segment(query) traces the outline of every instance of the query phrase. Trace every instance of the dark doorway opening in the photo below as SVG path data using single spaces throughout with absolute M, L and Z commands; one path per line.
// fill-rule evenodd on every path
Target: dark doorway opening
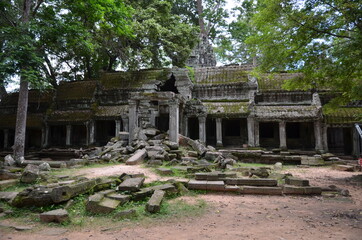
M 58 125 L 56 126 L 50 126 L 49 142 L 51 146 L 58 146 L 62 147 L 66 145 L 66 126 L 64 125 Z
M 286 125 L 286 136 L 287 148 L 290 149 L 310 150 L 314 150 L 315 146 L 314 127 L 313 123 L 311 122 L 287 122 Z
M 0 149 L 3 149 L 4 147 L 4 134 L 3 130 L 0 130 Z
M 216 120 L 211 118 L 207 118 L 206 123 L 206 143 L 209 145 L 216 146 Z
M 272 148 L 277 148 L 280 146 L 279 131 L 279 123 L 277 122 L 260 122 L 259 125 L 259 139 L 260 145 L 261 147 Z
M 71 145 L 76 146 L 83 146 L 87 145 L 87 129 L 85 125 L 72 125 L 71 143 Z
M 194 140 L 199 139 L 199 123 L 198 118 L 194 117 L 192 117 L 188 119 L 188 129 L 189 137 Z
M 169 129 L 169 114 L 160 114 L 155 120 L 156 126 L 159 130 L 163 132 L 167 132 Z
M 345 154 L 346 155 L 351 155 L 353 150 L 352 137 L 352 129 L 350 128 L 328 128 L 327 132 L 328 146 L 329 151 L 333 153 Z
M 42 131 L 39 129 L 27 129 L 26 132 L 26 136 L 25 147 L 29 149 L 37 148 L 41 148 Z
M 225 146 L 229 146 L 242 147 L 242 145 L 247 143 L 248 136 L 247 135 L 247 123 L 246 119 L 242 118 L 244 119 L 236 118 L 238 119 L 223 119 L 222 121 L 223 137 L 223 145 Z
M 115 128 L 116 128 L 114 120 L 99 120 L 101 121 L 96 121 L 96 128 L 95 137 L 96 145 L 102 146 L 106 144 L 111 138 L 115 137 Z

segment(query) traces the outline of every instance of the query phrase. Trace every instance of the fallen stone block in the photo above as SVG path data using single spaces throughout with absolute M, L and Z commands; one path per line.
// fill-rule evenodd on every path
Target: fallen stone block
M 161 204 L 165 194 L 165 192 L 161 190 L 156 190 L 153 194 L 149 201 L 147 202 L 146 207 L 146 211 L 150 212 L 151 213 L 155 213 L 160 211 Z
M 213 152 L 209 151 L 205 153 L 205 159 L 209 161 L 213 162 L 222 154 L 219 152 Z
M 6 169 L 0 169 L 0 180 L 18 179 L 22 176 L 21 175 L 20 173 L 14 173 Z
M 2 201 L 11 202 L 19 192 L 0 192 L 0 201 Z
M 257 186 L 277 186 L 278 183 L 277 180 L 273 179 L 261 179 L 243 178 L 223 178 L 222 180 L 228 185 L 238 185 Z
M 20 181 L 23 183 L 32 183 L 36 182 L 39 177 L 40 171 L 38 166 L 32 164 L 28 164 L 25 168 L 21 176 Z
M 289 177 L 285 179 L 285 184 L 289 185 L 300 186 L 309 186 L 309 180 L 295 178 Z
M 106 198 L 107 197 L 111 199 L 116 200 L 120 202 L 120 205 L 122 205 L 129 201 L 131 197 L 128 195 L 120 194 L 116 193 L 112 193 L 110 194 L 106 194 Z
M 347 171 L 351 172 L 354 171 L 354 166 L 348 165 L 335 165 L 334 168 L 335 170 L 342 171 Z
M 241 187 L 239 192 L 243 194 L 252 194 L 269 195 L 282 195 L 283 192 L 281 187 L 269 187 L 251 186 L 243 186 Z
M 147 155 L 147 153 L 146 149 L 140 149 L 136 151 L 134 155 L 133 155 L 126 161 L 126 165 L 134 165 L 141 164 Z
M 120 205 L 120 201 L 116 200 L 106 197 L 105 198 L 103 194 L 96 193 L 98 194 L 91 195 L 88 199 L 88 200 L 86 204 L 86 210 L 92 213 L 99 214 L 105 214 L 109 213 L 113 211 Z
M 12 206 L 19 207 L 27 207 L 38 206 L 38 207 L 50 205 L 54 203 L 52 199 L 51 193 L 52 189 L 51 188 L 43 187 L 38 187 L 34 188 L 29 188 L 25 189 L 17 194 L 11 201 L 10 203 Z
M 54 210 L 47 212 L 42 213 L 38 216 L 40 216 L 40 221 L 46 223 L 54 222 L 57 223 L 61 223 L 66 221 L 69 219 L 69 215 L 67 211 L 68 210 L 62 209 L 56 209 L 58 210 Z
M 0 181 L 0 191 L 10 187 L 13 186 L 14 186 L 20 182 L 16 179 L 10 179 L 8 180 L 4 180 Z
M 124 181 L 118 186 L 118 190 L 121 191 L 129 191 L 134 192 L 139 191 L 143 184 L 145 180 L 146 179 L 142 177 L 140 178 L 129 178 Z
M 322 189 L 320 187 L 316 187 L 304 186 L 305 187 L 289 185 L 284 185 L 283 188 L 283 193 L 286 194 L 304 195 L 319 195 L 322 193 Z
M 157 168 L 156 170 L 162 175 L 172 175 L 173 173 L 172 169 L 162 168 Z

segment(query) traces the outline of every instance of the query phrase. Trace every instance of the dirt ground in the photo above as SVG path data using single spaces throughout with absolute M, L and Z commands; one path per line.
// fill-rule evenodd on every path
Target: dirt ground
M 63 228 L 50 227 L 45 225 L 40 229 L 30 231 L 18 232 L 14 230 L 0 232 L 0 239 L 24 240 L 37 239 L 75 240 L 80 239 L 100 239 L 104 240 L 137 239 L 252 239 L 262 240 L 266 239 L 270 240 L 319 239 L 335 239 L 358 240 L 362 239 L 362 186 L 351 181 L 351 177 L 362 173 L 354 173 L 342 172 L 322 167 L 324 168 L 294 168 L 285 170 L 295 176 L 309 179 L 312 186 L 325 186 L 332 185 L 349 190 L 351 197 L 336 197 L 314 196 L 310 197 L 294 196 L 273 196 L 239 195 L 224 193 L 210 193 L 193 197 L 181 197 L 191 202 L 197 198 L 205 200 L 210 206 L 202 216 L 196 217 L 187 217 L 179 219 L 169 219 L 144 226 L 135 224 L 131 225 L 120 222 L 114 227 L 100 226 L 93 228 L 84 228 L 80 231 Z M 124 166 L 113 166 L 96 170 L 92 169 L 83 169 L 80 173 L 89 176 L 96 176 L 113 175 L 124 171 Z M 160 178 L 148 169 L 132 166 L 127 166 L 129 172 L 144 172 L 148 177 L 149 181 Z

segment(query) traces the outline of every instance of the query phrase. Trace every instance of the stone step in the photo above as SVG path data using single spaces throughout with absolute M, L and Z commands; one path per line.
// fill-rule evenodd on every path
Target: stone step
M 234 178 L 236 177 L 236 173 L 227 173 L 219 172 L 215 171 L 215 172 L 204 173 L 204 172 L 199 173 L 195 173 L 195 179 L 198 180 L 204 180 L 213 181 L 222 180 L 222 178 Z
M 243 186 L 241 187 L 240 188 L 240 193 L 245 194 L 252 194 L 269 195 L 282 195 L 282 188 L 280 187 L 269 187 L 251 186 Z
M 320 187 L 302 186 L 284 185 L 283 188 L 283 193 L 286 194 L 304 195 L 319 195 L 323 192 L 322 191 Z
M 8 202 L 12 200 L 19 192 L 0 192 L 0 201 L 4 201 Z
M 41 222 L 48 223 L 52 222 L 61 223 L 66 221 L 69 219 L 69 215 L 67 211 L 68 210 L 62 209 L 56 209 L 58 210 L 54 210 L 42 213 L 39 215 L 40 219 Z
M 190 180 L 188 183 L 188 188 L 194 190 L 201 190 L 220 191 L 224 191 L 225 189 L 225 185 L 224 181 L 214 181 L 196 180 Z
M 223 178 L 222 180 L 228 185 L 238 185 L 257 186 L 277 186 L 278 183 L 277 180 L 273 179 L 262 179 L 244 178 Z
M 309 186 L 309 180 L 296 178 L 290 177 L 289 177 L 285 179 L 285 184 L 289 185 L 300 186 Z
M 165 192 L 161 190 L 156 190 L 153 194 L 149 201 L 147 202 L 146 207 L 146 211 L 147 211 L 151 213 L 155 213 L 160 211 L 161 204 L 165 195 Z
M 16 179 L 10 179 L 8 180 L 4 180 L 0 181 L 0 191 L 10 187 L 13 186 L 14 186 L 20 182 Z

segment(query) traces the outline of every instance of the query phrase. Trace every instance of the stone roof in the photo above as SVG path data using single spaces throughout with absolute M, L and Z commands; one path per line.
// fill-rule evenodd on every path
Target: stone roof
M 121 105 L 119 106 L 99 106 L 96 111 L 95 114 L 96 117 L 119 117 L 123 114 L 128 114 L 128 105 Z
M 92 99 L 94 96 L 96 91 L 97 83 L 96 81 L 91 80 L 89 81 L 81 81 L 67 82 L 63 82 L 58 86 L 57 91 L 57 101 L 76 100 L 85 100 Z
M 255 106 L 254 109 L 254 113 L 256 118 L 262 119 L 266 119 L 270 120 L 271 119 L 314 119 L 318 118 L 319 114 L 319 108 L 314 105 L 304 106 L 299 106 L 295 105 L 297 106 Z
M 87 121 L 91 119 L 93 115 L 93 112 L 89 110 L 69 110 L 67 111 L 56 111 L 52 112 L 48 118 L 48 122 L 83 122 Z
M 27 128 L 42 128 L 43 124 L 43 115 L 41 114 L 28 114 L 27 116 L 27 120 L 26 124 Z M 2 115 L 0 118 L 0 124 L 1 128 L 15 128 L 16 122 L 16 114 L 11 114 L 7 115 Z
M 331 111 L 327 111 L 323 113 L 325 120 L 326 123 L 331 124 L 351 124 L 359 122 L 362 122 L 362 108 L 360 107 L 341 107 L 339 108 Z
M 270 74 L 265 74 L 260 77 L 258 77 L 258 82 L 259 90 L 262 91 L 269 91 L 284 90 L 283 85 L 286 80 L 293 79 L 299 79 L 303 77 L 303 74 L 299 73 L 274 73 Z M 303 89 L 298 89 L 301 90 Z
M 242 82 L 248 82 L 248 71 L 252 70 L 252 66 L 251 68 L 250 65 L 238 65 L 236 66 L 211 67 L 199 68 L 195 68 L 195 83 L 204 85 L 205 84 L 222 84 Z
M 206 108 L 207 114 L 212 115 L 216 115 L 220 116 L 225 115 L 247 115 L 249 112 L 249 103 L 244 101 L 245 102 L 203 102 L 203 104 Z
M 108 72 L 102 73 L 99 80 L 101 84 L 103 89 L 107 90 L 116 89 L 121 89 L 130 88 L 128 89 L 137 88 L 141 88 L 143 84 L 149 83 L 153 81 L 166 81 L 170 77 L 171 73 L 171 69 L 148 69 L 144 70 L 135 71 L 121 72 Z
M 47 103 L 52 101 L 52 96 L 54 95 L 54 91 L 52 90 L 38 91 L 40 90 L 31 89 L 33 90 L 29 90 L 28 99 L 28 103 Z M 1 100 L 0 105 L 8 105 L 6 106 L 13 105 L 17 105 L 19 93 L 17 92 L 13 92 L 15 93 L 10 93 L 5 97 Z

